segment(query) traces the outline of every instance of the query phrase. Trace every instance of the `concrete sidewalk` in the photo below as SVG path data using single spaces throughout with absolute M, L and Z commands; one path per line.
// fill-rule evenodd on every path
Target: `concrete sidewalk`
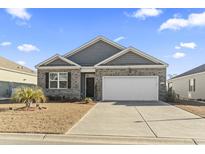
M 165 138 L 161 138 L 143 137 L 139 137 L 113 136 L 102 136 L 74 135 L 61 135 L 41 134 L 0 134 L 0 144 L 24 145 L 43 145 L 57 145 L 61 144 L 70 145 L 95 144 L 100 144 L 98 145 L 105 144 L 115 144 L 140 145 L 183 145 L 187 144 L 188 145 L 205 144 L 205 140 L 199 140 L 185 139 Z

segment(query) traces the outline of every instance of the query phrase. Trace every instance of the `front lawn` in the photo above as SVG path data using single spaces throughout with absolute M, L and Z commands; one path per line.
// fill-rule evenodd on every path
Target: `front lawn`
M 51 133 L 62 134 L 67 132 L 85 113 L 94 106 L 95 103 L 82 104 L 72 103 L 60 103 L 56 102 L 50 103 L 45 103 L 41 104 L 42 107 L 46 107 L 47 109 L 38 110 L 34 111 L 25 111 L 7 110 L 10 108 L 14 109 L 19 108 L 25 106 L 25 104 L 8 104 L 10 103 L 1 104 L 3 102 L 0 102 L 0 131 L 2 133 L 8 132 L 17 133 L 23 132 L 26 133 Z

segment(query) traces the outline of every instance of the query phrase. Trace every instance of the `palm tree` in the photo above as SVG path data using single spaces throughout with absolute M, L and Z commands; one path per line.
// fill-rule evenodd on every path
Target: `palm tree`
M 34 100 L 33 98 L 34 103 L 39 104 L 37 103 L 42 103 L 46 102 L 46 98 L 41 88 L 36 87 L 35 89 L 34 87 L 34 92 L 33 96 L 34 94 Z
M 12 97 L 13 100 L 20 103 L 25 103 L 27 108 L 31 107 L 32 105 L 32 103 L 42 103 L 46 101 L 46 97 L 45 97 L 43 92 L 42 89 L 41 89 L 37 87 L 33 88 L 29 87 L 24 87 L 20 88 L 16 89 L 16 90 Z

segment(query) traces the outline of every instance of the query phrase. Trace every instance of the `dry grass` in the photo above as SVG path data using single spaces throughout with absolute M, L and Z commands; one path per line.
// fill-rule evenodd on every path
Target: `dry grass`
M 202 103 L 190 101 L 181 101 L 177 103 L 169 103 L 177 107 L 192 113 L 204 118 L 205 118 L 205 103 Z
M 22 111 L 8 110 L 9 107 L 12 107 L 13 109 L 22 107 L 25 104 L 0 104 L 0 132 L 10 132 L 39 133 L 55 133 L 60 134 L 65 133 L 90 109 L 94 106 L 94 103 L 83 104 L 69 103 L 59 103 L 56 102 L 52 103 L 45 103 L 40 105 L 47 108 L 47 109 L 32 111 Z

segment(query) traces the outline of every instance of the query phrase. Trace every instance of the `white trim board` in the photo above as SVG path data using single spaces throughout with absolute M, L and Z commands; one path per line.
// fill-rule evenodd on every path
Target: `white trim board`
M 112 65 L 114 66 L 95 66 L 95 68 L 102 69 L 117 69 L 132 68 L 165 68 L 168 66 L 162 65 L 119 65 L 121 66 L 117 65 Z
M 42 62 L 35 66 L 37 68 L 39 68 L 41 64 L 42 66 L 44 64 L 45 65 L 51 62 L 56 60 L 58 58 L 67 63 L 73 65 L 80 67 L 80 65 L 70 60 L 63 57 L 58 54 L 55 55 Z
M 85 72 L 86 73 L 91 72 L 95 72 L 95 68 L 93 67 L 81 67 L 81 72 Z
M 85 67 L 71 66 L 42 66 L 37 69 L 81 69 L 81 72 L 95 72 L 96 69 L 118 69 L 133 68 L 166 68 L 166 66 L 162 65 L 119 65 L 121 66 L 117 65 L 115 67 L 115 65 L 113 66 L 98 66 L 86 68 L 87 67 L 83 68 Z
M 42 66 L 37 69 L 80 69 L 80 67 L 76 66 Z
M 129 52 L 131 52 L 137 55 L 139 55 L 155 63 L 159 63 L 166 66 L 167 68 L 168 64 L 152 56 L 147 54 L 132 47 L 130 47 L 126 49 L 116 54 L 115 54 L 112 56 L 106 59 L 95 65 L 96 66 L 98 66 L 102 64 L 105 64 L 125 54 Z
M 123 50 L 126 48 L 121 45 L 102 36 L 99 36 L 86 43 L 80 46 L 80 47 L 73 50 L 67 53 L 62 57 L 64 57 L 68 58 L 68 57 L 73 55 L 82 50 L 94 44 L 99 41 L 102 41 L 111 45 L 121 50 Z

